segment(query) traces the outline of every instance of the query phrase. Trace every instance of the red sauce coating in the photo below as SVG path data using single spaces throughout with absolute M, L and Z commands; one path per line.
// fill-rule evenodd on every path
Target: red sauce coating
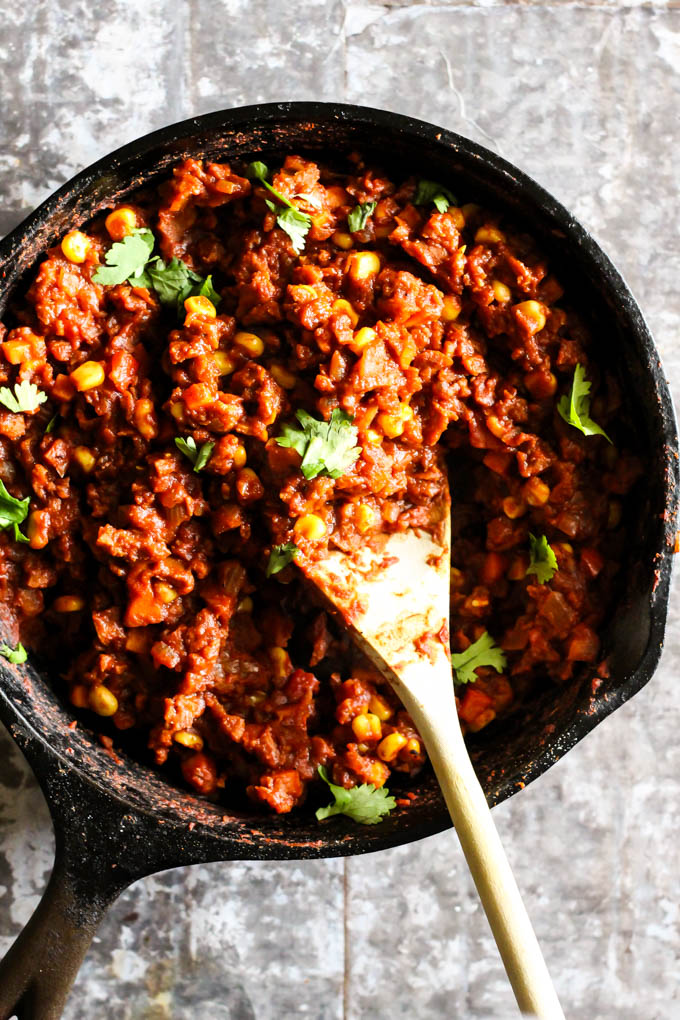
M 271 194 L 245 177 L 245 168 L 187 160 L 157 190 L 138 193 L 129 205 L 47 252 L 26 294 L 16 295 L 0 334 L 0 384 L 34 383 L 49 399 L 30 413 L 0 409 L 0 476 L 13 497 L 31 499 L 24 544 L 0 531 L 0 595 L 14 613 L 23 640 L 65 673 L 71 703 L 108 719 L 108 732 L 138 728 L 159 764 L 176 759 L 185 782 L 204 795 L 225 796 L 242 791 L 268 809 L 286 813 L 302 800 L 321 763 L 341 785 L 387 782 L 392 771 L 415 774 L 426 760 L 412 722 L 381 679 L 310 599 L 292 564 L 268 579 L 265 574 L 272 546 L 292 542 L 309 554 L 322 555 L 329 542 L 350 551 L 375 531 L 417 527 L 442 485 L 435 454 L 440 443 L 450 450 L 453 527 L 451 644 L 461 652 L 487 629 L 507 653 L 507 673 L 481 668 L 475 683 L 459 689 L 461 721 L 474 732 L 519 703 L 537 683 L 563 683 L 600 654 L 598 633 L 623 547 L 622 500 L 641 470 L 635 457 L 598 436 L 587 437 L 561 420 L 556 407 L 580 363 L 593 385 L 591 415 L 615 438 L 620 396 L 616 383 L 593 358 L 591 337 L 530 237 L 475 205 L 414 206 L 415 180 L 396 183 L 355 156 L 344 174 L 291 155 L 273 178 L 274 186 L 312 220 L 300 255 L 266 203 Z M 179 258 L 203 278 L 210 274 L 221 299 L 216 316 L 162 306 L 154 289 L 128 283 L 104 287 L 92 279 L 111 244 L 132 226 L 151 228 L 163 259 Z M 302 476 L 299 453 L 275 442 L 299 407 L 324 420 L 338 407 L 352 416 L 362 454 L 340 478 Z M 560 568 L 545 585 L 527 573 L 529 533 L 548 536 Z M 214 446 L 199 474 L 175 444 L 176 437 Z M 376 203 L 362 230 L 350 232 L 347 215 L 358 203 Z

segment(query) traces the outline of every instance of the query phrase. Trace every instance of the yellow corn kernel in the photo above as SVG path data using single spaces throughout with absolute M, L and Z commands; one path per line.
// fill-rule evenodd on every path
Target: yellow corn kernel
M 147 398 L 141 398 L 136 403 L 134 411 L 134 420 L 137 428 L 140 434 L 144 439 L 149 440 L 153 439 L 157 434 L 157 430 L 154 418 L 154 406 L 152 401 Z
M 549 486 L 538 478 L 534 476 L 525 483 L 522 492 L 524 498 L 531 506 L 536 507 L 544 505 L 548 501 L 550 494 L 550 490 Z
M 493 226 L 483 226 L 478 229 L 475 235 L 475 242 L 480 243 L 498 243 L 506 241 L 505 235 L 497 228 Z
M 77 390 L 83 392 L 98 387 L 104 382 L 105 376 L 104 367 L 100 362 L 92 361 L 86 361 L 71 372 L 70 377 L 75 385 Z
M 505 284 L 498 280 L 494 280 L 492 286 L 495 299 L 499 303 L 504 304 L 510 301 L 512 296 L 512 293 L 509 287 Z
M 524 321 L 529 326 L 532 336 L 542 330 L 546 323 L 546 313 L 545 306 L 538 302 L 533 300 L 529 300 L 518 304 L 514 306 L 515 313 L 519 313 Z
M 373 429 L 368 429 L 366 432 L 366 437 L 367 441 L 373 445 L 379 445 L 382 441 L 383 437 L 381 433 Z
M 521 517 L 527 512 L 527 508 L 526 504 L 511 497 L 506 497 L 503 501 L 502 505 L 504 514 L 510 519 L 517 519 Z
M 85 606 L 85 601 L 82 597 L 65 595 L 57 598 L 53 604 L 53 608 L 56 612 L 65 613 L 79 612 L 83 610 Z
M 274 646 L 269 649 L 269 654 L 274 670 L 276 676 L 280 679 L 287 677 L 290 673 L 292 668 L 292 664 L 288 654 L 284 648 L 279 646 Z
M 243 469 L 247 461 L 247 454 L 243 444 L 239 443 L 236 448 L 233 455 L 233 465 L 238 470 Z
M 192 750 L 199 751 L 203 749 L 204 743 L 203 739 L 198 734 L 185 730 L 174 732 L 173 736 L 173 740 L 182 746 Z
M 76 685 L 71 689 L 69 697 L 72 704 L 78 708 L 86 708 L 89 703 L 89 688 L 83 685 Z
M 85 260 L 91 245 L 90 237 L 78 230 L 73 230 L 66 234 L 61 243 L 62 252 L 69 261 L 76 264 L 82 264 Z
M 358 715 L 354 718 L 351 725 L 353 733 L 359 741 L 368 742 L 381 739 L 382 733 L 382 728 L 380 719 L 374 714 L 370 713 L 366 713 Z
M 219 350 L 214 353 L 213 357 L 219 371 L 220 375 L 229 375 L 235 370 L 236 365 L 232 358 L 224 351 Z
M 377 752 L 379 757 L 386 762 L 390 762 L 394 760 L 407 743 L 407 738 L 400 733 L 395 732 L 390 734 L 383 739 L 378 746 Z
M 450 571 L 450 587 L 457 588 L 463 587 L 465 581 L 465 577 L 462 571 L 458 568 L 452 567 Z
M 389 720 L 393 714 L 393 710 L 385 700 L 376 694 L 371 696 L 368 707 L 370 712 L 379 718 L 382 722 Z
M 419 756 L 421 752 L 421 748 L 420 741 L 415 738 L 409 738 L 405 747 L 406 753 L 415 757 Z
M 276 382 L 283 388 L 288 390 L 294 388 L 297 382 L 296 376 L 285 368 L 286 367 L 276 364 L 272 364 L 269 370 Z
M 265 347 L 264 343 L 260 337 L 255 334 L 246 332 L 239 332 L 234 336 L 234 341 L 241 349 L 244 353 L 248 354 L 251 358 L 255 358 L 261 356 L 264 351 Z
M 206 297 L 201 295 L 191 297 L 187 298 L 184 302 L 185 311 L 187 316 L 197 315 L 213 319 L 216 318 L 216 309 L 214 304 Z
M 45 547 L 48 543 L 48 539 L 47 528 L 45 527 L 46 519 L 46 511 L 42 510 L 35 510 L 28 515 L 26 529 L 26 534 L 32 549 L 40 549 Z
M 356 282 L 363 281 L 377 274 L 380 270 L 380 260 L 378 255 L 372 251 L 365 251 L 354 254 L 351 258 L 351 262 L 349 270 L 350 277 Z
M 400 436 L 403 432 L 404 424 L 400 417 L 395 414 L 391 414 L 383 412 L 377 416 L 377 422 L 386 437 L 394 439 Z
M 89 693 L 89 704 L 93 711 L 100 716 L 107 717 L 114 715 L 118 709 L 118 700 L 113 692 L 107 686 L 99 685 L 92 688 Z
M 133 209 L 127 206 L 123 206 L 115 210 L 106 217 L 105 224 L 108 233 L 114 241 L 119 241 L 131 233 L 137 226 L 137 216 Z
M 487 427 L 493 435 L 502 440 L 506 432 L 508 427 L 503 425 L 495 415 L 491 415 L 487 417 L 486 422 Z
M 245 613 L 251 613 L 253 609 L 253 601 L 250 596 L 246 596 L 238 603 L 237 607 L 237 611 Z
M 310 541 L 319 541 L 326 535 L 326 525 L 322 518 L 314 514 L 307 514 L 297 520 L 294 526 L 294 532 L 296 536 L 304 538 Z
M 443 307 L 442 316 L 443 320 L 448 322 L 455 321 L 460 313 L 461 307 L 460 299 L 453 295 L 445 295 L 443 299 Z
M 155 585 L 155 596 L 164 604 L 171 604 L 179 595 L 173 587 L 162 581 L 158 581 Z
M 375 329 L 368 327 L 363 327 L 355 332 L 352 341 L 349 346 L 354 353 L 359 354 L 368 346 L 376 340 L 377 336 Z
M 413 411 L 408 404 L 402 403 L 397 412 L 393 414 L 384 412 L 379 414 L 376 421 L 387 438 L 396 438 L 402 434 L 405 422 L 409 420 L 413 417 Z
M 80 467 L 85 473 L 90 473 L 93 469 L 97 459 L 90 449 L 84 446 L 77 446 L 73 452 L 73 458 Z
M 354 328 L 359 320 L 359 316 L 358 314 L 350 302 L 345 299 L 338 299 L 332 303 L 332 311 L 336 313 L 345 313 L 349 318 Z
M 128 629 L 125 644 L 126 651 L 137 653 L 142 653 L 146 651 L 149 645 L 149 637 L 146 633 L 146 628 L 142 627 Z
M 337 247 L 343 250 L 350 250 L 353 246 L 353 240 L 351 234 L 341 231 L 337 231 L 332 235 L 331 239 L 336 246 Z
M 355 523 L 359 531 L 364 534 L 374 523 L 376 518 L 376 514 L 372 507 L 366 504 L 360 504 L 355 513 Z
M 612 499 L 609 503 L 607 523 L 607 529 L 612 530 L 616 528 L 620 524 L 622 517 L 622 506 L 619 500 Z
M 478 732 L 491 722 L 496 718 L 496 714 L 495 710 L 491 708 L 487 708 L 481 712 L 471 721 L 467 722 L 468 729 L 472 732 Z

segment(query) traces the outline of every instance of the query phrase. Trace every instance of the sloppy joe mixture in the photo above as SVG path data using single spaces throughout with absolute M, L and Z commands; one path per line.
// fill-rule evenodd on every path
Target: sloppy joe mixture
M 0 325 L 0 595 L 16 621 L 15 644 L 3 644 L 2 655 L 20 662 L 25 644 L 61 679 L 69 702 L 109 745 L 119 732 L 136 729 L 159 765 L 174 770 L 198 793 L 288 813 L 323 773 L 339 787 L 384 786 L 396 771 L 401 799 L 426 760 L 417 732 L 393 693 L 316 602 L 297 571 L 295 556 L 322 556 L 329 545 L 351 551 L 379 532 L 423 526 L 442 486 L 439 453 L 446 451 L 453 504 L 450 637 L 459 713 L 465 730 L 476 732 L 522 704 L 538 686 L 565 684 L 583 664 L 600 661 L 598 634 L 623 548 L 622 500 L 640 472 L 638 462 L 618 443 L 619 388 L 597 360 L 597 346 L 522 224 L 513 225 L 428 178 L 393 179 L 352 155 L 341 173 L 292 154 L 275 167 L 185 161 L 168 179 L 70 232 L 45 254 L 25 292 L 15 294 Z

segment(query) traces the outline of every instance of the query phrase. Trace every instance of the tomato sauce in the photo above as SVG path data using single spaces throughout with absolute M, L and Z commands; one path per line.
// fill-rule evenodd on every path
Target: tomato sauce
M 0 385 L 32 384 L 45 397 L 29 411 L 0 408 L 0 476 L 11 498 L 31 501 L 19 541 L 9 526 L 0 532 L 0 595 L 14 614 L 21 639 L 63 678 L 71 704 L 110 733 L 138 729 L 159 766 L 174 762 L 189 787 L 208 796 L 242 795 L 279 813 L 303 801 L 322 764 L 337 785 L 385 784 L 394 771 L 413 776 L 426 762 L 417 732 L 395 696 L 306 590 L 292 558 L 271 572 L 272 550 L 286 548 L 321 557 L 329 544 L 351 551 L 376 533 L 422 526 L 443 484 L 437 451 L 447 449 L 452 497 L 451 648 L 460 653 L 488 631 L 506 655 L 505 671 L 481 665 L 473 682 L 458 687 L 460 721 L 473 733 L 521 705 L 538 685 L 560 685 L 601 655 L 599 633 L 625 541 L 622 507 L 641 465 L 618 444 L 619 385 L 596 358 L 596 344 L 528 232 L 473 204 L 417 203 L 417 180 L 395 181 L 354 155 L 341 172 L 292 155 L 270 179 L 277 196 L 244 168 L 187 159 L 166 181 L 64 238 L 44 255 L 26 292 L 14 295 L 0 333 Z M 174 258 L 214 290 L 172 304 L 144 276 L 106 285 L 96 279 L 112 245 L 147 229 L 166 268 Z M 352 426 L 357 458 L 339 474 L 304 477 L 299 450 L 276 442 L 300 408 L 324 422 L 339 408 Z M 578 364 L 592 385 L 590 413 L 612 439 L 581 433 L 558 413 L 558 401 L 568 394 Z M 542 584 L 530 568 L 530 535 L 547 537 L 558 567 Z M 301 213 L 307 229 L 300 243 L 281 225 L 284 210 Z M 357 230 L 347 220 L 357 206 L 371 208 Z

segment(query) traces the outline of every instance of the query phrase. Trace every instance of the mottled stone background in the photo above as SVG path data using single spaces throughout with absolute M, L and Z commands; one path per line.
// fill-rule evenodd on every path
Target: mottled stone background
M 680 393 L 678 201 L 680 18 L 678 3 L 502 0 L 361 3 L 351 0 L 154 2 L 37 0 L 5 6 L 0 37 L 0 231 L 5 231 L 73 172 L 135 136 L 191 114 L 263 100 L 294 99 L 344 100 L 398 110 L 460 131 L 528 170 L 580 217 L 616 260 L 647 313 L 676 394 Z M 305 863 L 218 864 L 172 872 L 140 882 L 121 897 L 94 941 L 66 1011 L 67 1020 L 228 1020 L 489 1017 L 516 1016 L 508 987 L 454 836 L 446 833 L 414 845 L 362 859 Z M 570 1019 L 669 1020 L 680 1016 L 679 864 L 680 807 L 680 600 L 675 599 L 663 662 L 654 682 L 530 788 L 494 813 Z M 35 906 L 50 868 L 52 836 L 46 807 L 25 765 L 3 733 L 0 797 L 0 951 L 5 951 Z

